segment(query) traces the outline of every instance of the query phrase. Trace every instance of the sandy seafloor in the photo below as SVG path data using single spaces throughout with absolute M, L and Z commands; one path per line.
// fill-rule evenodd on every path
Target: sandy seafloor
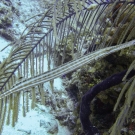
M 51 113 L 49 107 L 41 106 L 32 110 L 29 111 L 26 115 L 26 117 L 23 117 L 22 114 L 21 107 L 22 105 L 20 101 L 20 111 L 18 121 L 15 126 L 15 127 L 4 125 L 3 131 L 1 135 L 28 135 L 28 133 L 22 131 L 30 131 L 31 131 L 30 135 L 51 135 L 49 132 L 48 134 L 46 128 L 40 127 L 40 120 L 44 120 L 48 122 L 53 123 L 53 120 L 56 118 Z M 16 8 L 18 8 L 19 12 L 21 13 L 19 18 L 16 16 L 14 16 L 13 25 L 13 29 L 15 29 L 19 36 L 24 29 L 25 28 L 25 24 L 21 23 L 21 20 L 29 18 L 37 13 L 42 12 L 44 9 L 44 7 L 41 8 L 39 4 L 39 2 L 42 0 L 11 0 L 11 1 Z M 53 135 L 72 135 L 66 126 L 61 126 L 57 120 L 56 120 L 58 124 L 58 133 Z M 0 52 L 0 61 L 3 61 L 8 55 L 10 51 L 11 47 L 9 47 L 4 50 L 5 51 Z M 62 87 L 62 82 L 60 78 L 54 80 L 54 87 L 57 89 L 65 90 L 64 89 L 63 85 Z M 11 42 L 7 41 L 1 37 L 0 38 L 0 50 L 10 43 Z M 47 82 L 45 86 L 48 90 L 51 89 L 49 84 Z M 42 110 L 39 108 L 43 108 L 44 111 L 40 111 Z M 20 5 L 18 4 L 19 2 L 20 4 Z M 21 131 L 19 131 L 20 129 Z M 17 35 L 16 36 L 17 38 Z

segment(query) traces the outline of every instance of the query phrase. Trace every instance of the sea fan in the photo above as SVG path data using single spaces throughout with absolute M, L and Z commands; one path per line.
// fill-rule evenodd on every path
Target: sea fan
M 13 110 L 12 120 L 14 125 L 17 120 L 18 114 L 18 106 L 21 94 L 26 97 L 26 101 L 23 100 L 24 105 L 23 108 L 24 115 L 27 110 L 28 100 L 28 96 L 26 92 L 29 89 L 32 93 L 32 107 L 34 107 L 35 97 L 35 90 L 37 86 L 41 94 L 41 98 L 42 104 L 44 99 L 42 95 L 43 91 L 43 84 L 48 81 L 50 81 L 52 85 L 54 79 L 77 69 L 86 64 L 94 62 L 112 53 L 120 50 L 124 48 L 132 46 L 135 44 L 134 35 L 135 23 L 134 25 L 135 16 L 135 12 L 134 1 L 108 0 L 70 0 L 61 2 L 61 1 L 56 0 L 52 6 L 45 13 L 39 14 L 26 21 L 30 21 L 32 19 L 37 21 L 29 24 L 25 30 L 22 34 L 19 40 L 14 43 L 13 42 L 14 46 L 11 51 L 8 58 L 4 60 L 0 66 L 0 110 L 1 112 L 0 117 L 1 121 L 0 126 L 1 132 L 4 120 L 7 119 L 7 125 L 9 123 L 9 119 L 11 114 L 11 110 Z M 6 119 L 5 115 L 5 111 L 9 111 Z M 70 57 L 67 58 L 67 52 L 69 53 Z M 47 59 L 47 63 L 45 68 L 46 57 Z M 121 35 L 119 39 L 117 35 Z

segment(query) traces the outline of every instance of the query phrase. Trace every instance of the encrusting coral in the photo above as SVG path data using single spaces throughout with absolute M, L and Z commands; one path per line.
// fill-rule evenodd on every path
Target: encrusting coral
M 0 36 L 1 36 L 7 40 L 12 41 L 16 40 L 15 39 L 15 37 L 13 33 L 14 33 L 13 30 L 10 29 L 11 25 L 12 27 L 13 17 L 13 9 L 16 9 L 11 5 L 13 4 L 9 1 L 5 1 L 3 2 L 4 4 L 5 5 L 0 8 Z

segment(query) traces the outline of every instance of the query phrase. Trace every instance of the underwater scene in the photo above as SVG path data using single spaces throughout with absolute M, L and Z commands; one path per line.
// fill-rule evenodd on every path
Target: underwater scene
M 135 0 L 48 0 L 1 0 L 0 3 L 0 135 L 135 135 Z

